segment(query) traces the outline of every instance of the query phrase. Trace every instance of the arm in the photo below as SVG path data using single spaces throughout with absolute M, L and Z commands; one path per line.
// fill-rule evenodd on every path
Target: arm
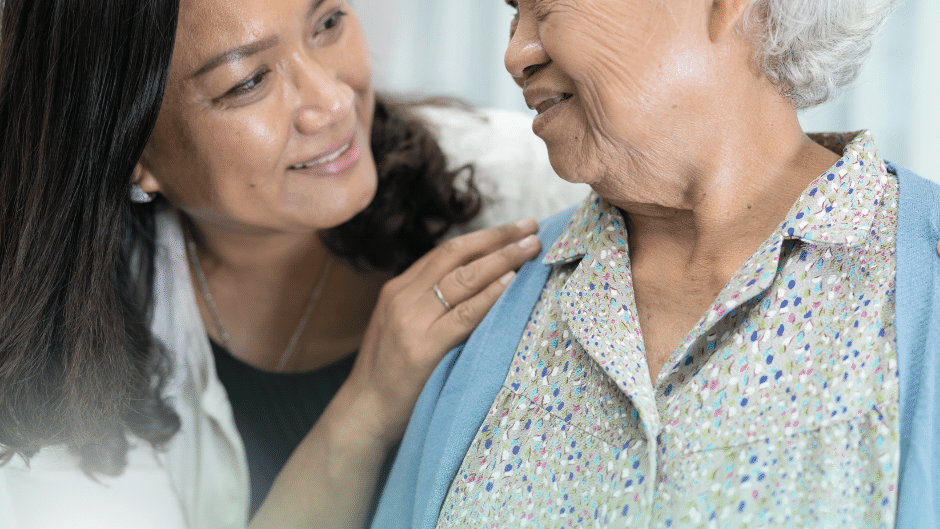
M 420 391 L 441 357 L 468 336 L 507 286 L 515 269 L 539 253 L 540 245 L 534 237 L 536 223 L 531 220 L 472 233 L 448 241 L 420 259 L 411 268 L 385 285 L 369 324 L 353 372 L 285 466 L 251 524 L 251 528 L 272 527 L 363 527 L 381 466 L 392 446 L 401 438 Z M 431 290 L 437 284 L 453 308 L 447 311 Z M 530 245 L 516 244 L 522 239 Z

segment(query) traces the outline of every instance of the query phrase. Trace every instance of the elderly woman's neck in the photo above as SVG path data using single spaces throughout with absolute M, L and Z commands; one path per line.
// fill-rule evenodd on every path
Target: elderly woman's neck
M 635 268 L 658 263 L 651 269 L 660 269 L 663 262 L 669 262 L 674 270 L 684 270 L 687 276 L 713 284 L 720 289 L 740 266 L 781 223 L 792 206 L 809 184 L 838 161 L 839 156 L 810 140 L 801 130 L 794 114 L 790 109 L 791 116 L 770 120 L 761 119 L 755 126 L 724 129 L 732 132 L 712 135 L 701 151 L 709 154 L 692 167 L 679 167 L 672 178 L 684 183 L 673 196 L 658 203 L 638 203 L 611 201 L 630 216 L 630 242 L 631 258 Z
M 749 136 L 715 135 L 725 141 L 716 141 L 712 161 L 684 174 L 678 172 L 673 178 L 685 176 L 687 184 L 669 205 L 612 201 L 628 216 L 629 247 L 635 297 L 651 376 L 656 377 L 664 363 L 742 265 L 778 227 L 807 185 L 838 161 L 838 156 L 809 140 L 795 123 L 785 128 L 777 121 L 777 134 L 770 130 L 749 130 Z M 737 149 L 729 149 L 736 141 Z

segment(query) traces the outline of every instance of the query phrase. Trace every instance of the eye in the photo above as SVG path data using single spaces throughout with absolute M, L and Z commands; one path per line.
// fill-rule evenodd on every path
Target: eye
M 236 97 L 249 94 L 256 90 L 263 82 L 269 72 L 268 68 L 263 68 L 256 72 L 249 78 L 230 89 L 223 97 Z
M 348 14 L 342 10 L 338 10 L 333 13 L 326 19 L 322 25 L 323 29 L 326 30 L 332 29 L 340 24 L 342 18 Z
M 342 20 L 347 14 L 344 10 L 338 9 L 331 13 L 318 24 L 313 34 L 314 38 L 319 46 L 325 46 L 331 44 L 337 40 L 342 28 Z

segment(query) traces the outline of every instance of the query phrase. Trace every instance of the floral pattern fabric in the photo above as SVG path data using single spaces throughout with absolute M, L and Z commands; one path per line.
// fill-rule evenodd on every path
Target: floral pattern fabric
M 899 456 L 897 363 L 894 321 L 895 242 L 898 193 L 897 178 L 888 173 L 869 132 L 843 136 L 827 135 L 813 138 L 844 157 L 806 188 L 779 227 L 739 269 L 654 380 L 650 381 L 633 295 L 626 230 L 621 212 L 594 194 L 581 205 L 544 260 L 554 267 L 525 329 L 504 384 L 466 454 L 440 513 L 437 527 L 749 527 L 753 526 L 892 527 L 896 508 Z

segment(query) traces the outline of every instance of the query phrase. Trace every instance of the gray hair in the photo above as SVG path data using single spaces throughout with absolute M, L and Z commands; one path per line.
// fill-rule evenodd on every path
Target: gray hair
M 790 100 L 796 109 L 804 109 L 826 102 L 855 79 L 865 58 L 870 50 L 874 34 L 900 0 L 752 0 L 744 19 L 744 30 L 757 39 L 756 63 L 770 81 Z

